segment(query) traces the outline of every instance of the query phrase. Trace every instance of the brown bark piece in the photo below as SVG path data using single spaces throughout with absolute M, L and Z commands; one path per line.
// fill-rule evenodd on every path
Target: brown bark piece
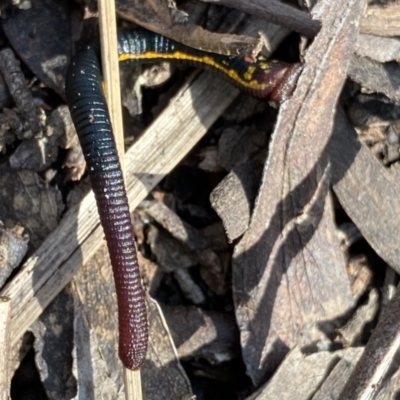
M 5 229 L 0 222 L 0 289 L 6 280 L 14 269 L 19 266 L 21 262 L 27 251 L 28 245 L 28 238 L 15 231 L 9 229 Z
M 196 305 L 206 304 L 206 298 L 202 290 L 189 273 L 187 269 L 180 268 L 174 271 L 174 276 L 178 283 L 180 288 L 187 299 L 192 303 Z
M 196 229 L 184 221 L 171 209 L 159 201 L 146 201 L 142 203 L 142 205 L 144 211 L 172 235 L 176 239 L 184 245 L 191 251 L 200 251 L 208 248 L 209 244 L 206 238 Z
M 332 129 L 335 105 L 346 76 L 346 68 L 353 50 L 354 42 L 352 38 L 357 34 L 358 20 L 364 9 L 365 1 L 321 1 L 313 10 L 314 18 L 321 18 L 323 27 L 307 52 L 305 68 L 292 99 L 282 106 L 270 149 L 270 155 L 265 167 L 263 180 L 250 227 L 235 250 L 233 265 L 233 281 L 236 304 L 236 315 L 241 331 L 242 351 L 248 374 L 256 385 L 261 383 L 265 376 L 272 372 L 290 349 L 299 344 L 303 345 L 322 338 L 323 334 L 317 326 L 320 322 L 336 318 L 352 306 L 352 298 L 345 270 L 345 263 L 335 231 L 333 212 L 328 192 L 330 170 L 327 157 L 323 155 Z
M 80 180 L 84 173 L 85 172 L 86 164 L 76 131 L 74 126 L 67 106 L 61 106 L 52 112 L 49 118 L 48 125 L 46 128 L 46 135 L 52 137 L 54 136 L 59 137 L 58 141 L 58 145 L 63 148 L 68 150 L 63 166 L 68 169 L 66 180 Z
M 217 255 L 211 250 L 209 241 L 204 237 L 202 233 L 181 219 L 175 212 L 165 205 L 163 203 L 155 201 L 156 202 L 147 202 L 141 203 L 145 206 L 144 211 L 165 229 L 189 251 L 195 253 L 198 261 L 207 266 L 214 269 L 218 272 L 221 268 Z
M 140 0 L 117 0 L 116 4 L 117 8 L 117 14 L 121 17 L 131 21 L 145 28 L 158 33 L 189 46 L 202 50 L 229 55 L 256 56 L 261 49 L 262 43 L 259 39 L 238 35 L 214 33 L 205 30 L 199 26 L 195 25 L 189 21 L 186 14 L 170 6 L 172 2 L 164 0 L 152 0 L 144 2 Z

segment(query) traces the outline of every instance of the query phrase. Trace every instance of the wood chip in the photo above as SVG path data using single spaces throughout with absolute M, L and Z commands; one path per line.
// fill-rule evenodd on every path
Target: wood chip
M 246 163 L 240 164 L 223 179 L 213 191 L 210 196 L 211 204 L 223 222 L 229 243 L 241 236 L 247 229 L 260 182 L 262 169 L 261 163 L 252 161 Z

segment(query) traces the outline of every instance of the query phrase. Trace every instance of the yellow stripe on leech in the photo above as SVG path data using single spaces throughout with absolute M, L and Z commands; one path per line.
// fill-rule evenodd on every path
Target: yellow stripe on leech
M 171 53 L 160 53 L 149 51 L 140 54 L 126 53 L 119 54 L 119 61 L 140 60 L 151 60 L 155 59 L 176 60 L 182 60 L 201 63 L 214 67 L 230 77 L 236 82 L 242 86 L 254 90 L 265 90 L 267 84 L 263 83 L 259 83 L 256 79 L 252 79 L 256 66 L 249 66 L 242 77 L 233 68 L 227 68 L 224 64 L 216 62 L 213 58 L 207 55 L 198 56 L 178 51 Z

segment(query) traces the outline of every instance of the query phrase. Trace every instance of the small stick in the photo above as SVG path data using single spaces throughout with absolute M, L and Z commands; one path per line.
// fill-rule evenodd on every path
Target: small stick
M 0 371 L 0 400 L 9 400 L 10 376 L 10 335 L 11 313 L 11 302 L 8 298 L 0 297 L 0 352 L 2 361 Z
M 99 18 L 101 45 L 103 78 L 105 82 L 107 102 L 111 118 L 115 140 L 121 166 L 122 172 L 125 173 L 124 154 L 125 156 L 124 143 L 123 123 L 121 111 L 121 100 L 117 44 L 116 12 L 115 7 L 115 2 L 108 0 L 101 0 L 98 2 L 99 12 Z M 124 367 L 125 395 L 126 400 L 142 400 L 142 395 L 140 370 L 136 371 L 130 371 Z
M 117 37 L 116 18 L 115 1 L 101 0 L 98 3 L 101 46 L 103 80 L 105 84 L 106 98 L 112 122 L 113 130 L 122 170 L 124 173 L 124 142 L 123 125 L 121 111 L 121 97 L 120 88 L 119 67 L 117 47 Z
M 253 15 L 264 18 L 272 22 L 299 33 L 309 38 L 313 38 L 319 31 L 321 27 L 319 21 L 313 20 L 309 14 L 305 12 L 275 0 L 270 0 L 266 1 L 262 0 L 202 0 L 200 1 L 228 6 Z

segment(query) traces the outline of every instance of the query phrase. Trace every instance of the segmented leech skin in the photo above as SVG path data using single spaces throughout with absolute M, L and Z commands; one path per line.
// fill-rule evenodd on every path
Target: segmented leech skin
M 148 342 L 148 326 L 145 301 L 145 294 L 141 283 L 127 197 L 110 121 L 108 109 L 102 86 L 102 78 L 100 69 L 98 44 L 78 52 L 71 63 L 66 80 L 66 95 L 72 118 L 76 128 L 88 167 L 89 173 L 108 247 L 115 280 L 118 305 L 119 331 L 119 356 L 125 367 L 132 369 L 139 369 L 145 360 Z M 217 71 L 240 89 L 256 97 L 267 98 L 280 102 L 287 99 L 293 91 L 302 68 L 301 64 L 291 64 L 259 58 L 255 61 L 239 57 L 230 57 L 208 53 L 193 49 L 151 32 L 138 28 L 119 31 L 119 59 L 143 62 L 162 60 L 178 61 Z
M 108 246 L 116 287 L 118 307 L 119 329 L 119 356 L 124 366 L 130 369 L 139 369 L 143 363 L 146 355 L 148 340 L 148 326 L 144 292 L 141 281 L 126 192 L 111 126 L 109 114 L 102 86 L 102 78 L 96 49 L 88 47 L 85 51 L 77 53 L 70 67 L 66 82 L 66 94 L 72 118 L 76 128 L 89 170 L 89 174 L 93 190 L 96 198 L 98 210 Z

